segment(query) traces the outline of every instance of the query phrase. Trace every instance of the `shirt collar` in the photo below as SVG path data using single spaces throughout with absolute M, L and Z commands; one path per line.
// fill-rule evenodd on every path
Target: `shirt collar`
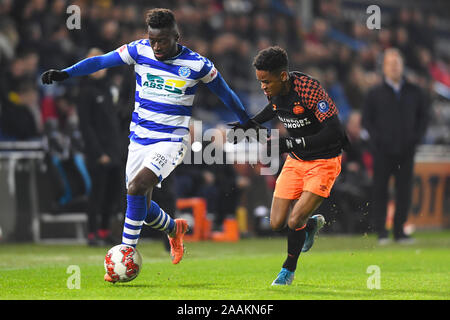
M 385 82 L 395 91 L 393 92 L 399 93 L 404 83 L 404 81 L 402 78 L 401 80 L 398 84 L 387 78 L 385 78 Z

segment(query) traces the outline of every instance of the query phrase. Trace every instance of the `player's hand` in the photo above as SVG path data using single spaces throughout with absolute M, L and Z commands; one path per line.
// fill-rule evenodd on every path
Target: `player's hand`
M 244 124 L 243 124 L 239 122 L 228 123 L 227 125 L 231 127 L 231 130 L 228 132 L 227 137 L 227 141 L 232 142 L 235 144 L 241 141 L 245 137 L 243 136 L 237 136 L 234 131 L 240 129 L 241 129 L 245 132 L 250 129 L 254 129 L 256 134 L 254 138 L 258 140 L 259 140 L 259 130 L 267 130 L 267 128 L 258 123 L 252 119 L 251 119 Z M 248 138 L 248 135 L 244 135 L 247 136 Z
M 240 121 L 227 124 L 227 125 L 231 127 L 232 130 L 242 129 L 245 131 L 249 129 L 257 129 L 255 130 L 262 129 L 266 129 L 266 128 L 252 119 L 251 119 L 244 124 L 242 124 L 239 122 Z
M 53 69 L 51 69 L 44 72 L 41 77 L 41 80 L 43 84 L 52 84 L 54 80 L 55 81 L 62 81 L 68 78 L 69 78 L 69 74 L 67 72 Z

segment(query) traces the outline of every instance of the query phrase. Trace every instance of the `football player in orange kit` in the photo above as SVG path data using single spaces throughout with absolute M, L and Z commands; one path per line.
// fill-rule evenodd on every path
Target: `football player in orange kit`
M 285 50 L 277 46 L 261 50 L 255 58 L 253 64 L 256 70 L 256 77 L 269 101 L 266 107 L 251 120 L 261 124 L 276 117 L 285 125 L 290 137 L 281 137 L 275 141 L 268 139 L 269 144 L 278 144 L 280 153 L 290 153 L 277 180 L 271 208 L 270 222 L 272 230 L 281 230 L 288 224 L 288 255 L 279 274 L 271 285 L 291 285 L 300 253 L 308 251 L 313 244 L 315 235 L 325 222 L 324 216 L 318 214 L 310 217 L 325 198 L 329 197 L 331 189 L 341 170 L 341 153 L 348 140 L 338 117 L 338 109 L 318 81 L 305 74 L 298 72 L 289 72 L 287 54 Z

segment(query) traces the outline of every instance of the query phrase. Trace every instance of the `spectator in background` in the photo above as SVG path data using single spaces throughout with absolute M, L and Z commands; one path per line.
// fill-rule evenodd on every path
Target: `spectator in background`
M 119 43 L 117 42 L 119 34 L 119 23 L 114 20 L 109 20 L 105 22 L 104 22 L 101 28 L 98 47 L 102 49 L 103 51 L 108 52 L 115 50 L 119 45 Z
M 363 124 L 369 133 L 374 159 L 373 202 L 373 211 L 375 227 L 380 244 L 385 244 L 389 242 L 389 235 L 385 227 L 388 197 L 388 183 L 391 175 L 395 175 L 395 201 L 396 205 L 393 229 L 393 235 L 396 242 L 409 243 L 414 240 L 403 232 L 403 225 L 406 221 L 411 202 L 412 184 L 415 149 L 423 137 L 428 123 L 428 103 L 421 89 L 406 80 L 403 76 L 404 64 L 403 59 L 399 50 L 392 48 L 384 51 L 383 64 L 384 81 L 379 85 L 371 89 L 366 98 L 363 116 Z
M 330 97 L 339 107 L 339 117 L 344 124 L 347 120 L 351 111 L 351 107 L 349 103 L 344 89 L 341 83 L 338 81 L 336 71 L 333 67 L 329 67 L 324 73 L 324 79 L 323 83 Z
M 37 68 L 39 60 L 39 55 L 35 51 L 27 49 L 22 49 L 10 63 L 9 62 L 6 69 L 5 67 L 5 72 L 0 75 L 0 102 L 10 99 L 7 97 L 21 88 L 20 87 L 24 88 L 22 84 L 26 83 L 26 86 L 34 86 L 37 74 Z
M 203 184 L 203 177 L 202 170 L 201 166 L 193 164 L 195 159 L 197 159 L 196 152 L 202 152 L 202 150 L 192 150 L 192 148 L 189 148 L 189 153 L 180 165 L 174 170 L 176 182 L 175 187 L 176 198 L 180 198 L 197 197 Z M 195 136 L 200 133 L 195 132 L 196 127 L 194 124 L 195 120 L 191 118 L 189 126 L 190 142 L 192 143 L 196 141 Z
M 202 152 L 202 157 L 195 155 L 195 151 L 191 149 L 191 153 L 190 160 L 187 160 L 176 168 L 175 174 L 177 183 L 177 191 L 178 197 L 203 197 L 207 202 L 208 213 L 214 215 L 212 228 L 217 231 L 221 229 L 224 219 L 230 216 L 234 217 L 239 202 L 240 192 L 238 184 L 238 177 L 232 164 L 227 164 L 227 152 L 230 151 L 232 155 L 235 150 L 228 150 L 229 145 L 226 141 L 225 128 L 222 124 L 214 128 L 214 134 L 210 142 L 205 141 L 201 150 L 196 152 Z M 192 142 L 194 137 L 192 128 L 190 131 Z M 201 159 L 202 163 L 195 163 Z
M 219 135 L 213 139 L 209 145 L 213 157 L 217 159 L 223 159 L 223 161 L 219 161 L 211 165 L 205 165 L 203 169 L 203 174 L 205 186 L 203 190 L 205 191 L 209 188 L 215 191 L 216 201 L 213 212 L 215 215 L 213 229 L 219 230 L 221 227 L 225 218 L 232 216 L 234 218 L 238 204 L 240 193 L 237 184 L 237 175 L 232 164 L 227 164 L 226 160 L 227 154 L 227 146 L 230 146 L 226 141 L 226 130 L 224 126 L 220 125 L 216 127 L 217 132 L 223 134 L 221 139 Z
M 249 214 L 248 218 L 251 225 L 251 231 L 258 235 L 270 234 L 272 231 L 270 227 L 270 217 L 271 195 L 274 189 L 270 187 L 270 183 L 274 177 L 270 176 L 260 175 L 262 165 L 258 164 L 253 166 L 248 166 L 245 177 L 244 175 L 238 176 L 237 185 L 241 191 L 241 200 L 245 201 L 247 211 Z
M 345 152 L 345 165 L 343 165 L 343 171 L 354 172 L 360 172 L 362 177 L 364 176 L 363 180 L 371 179 L 373 175 L 373 161 L 372 156 L 370 153 L 369 146 L 367 140 L 364 136 L 362 129 L 362 113 L 359 111 L 353 111 L 350 115 L 346 123 L 346 132 L 350 142 L 350 144 Z
M 401 52 L 405 60 L 405 64 L 407 65 L 411 65 L 414 61 L 414 56 L 413 58 L 414 51 L 413 49 L 414 47 L 410 41 L 410 37 L 407 28 L 403 26 L 399 26 L 395 31 L 395 45 Z
M 303 59 L 297 62 L 305 66 L 310 66 L 312 62 L 315 66 L 325 66 L 331 62 L 332 56 L 331 42 L 328 36 L 330 26 L 326 20 L 322 18 L 315 18 L 310 32 L 306 35 L 306 39 L 304 49 L 304 54 Z
M 339 212 L 337 219 L 339 231 L 346 233 L 351 233 L 366 232 L 369 226 L 368 211 L 368 206 L 370 199 L 370 193 L 372 182 L 372 159 L 367 142 L 363 137 L 361 123 L 361 111 L 353 111 L 349 116 L 346 125 L 346 132 L 350 142 L 343 155 L 342 164 L 342 170 L 339 178 L 336 184 L 335 191 L 332 195 L 332 203 L 337 204 Z M 333 212 L 330 207 L 328 211 Z
M 16 48 L 19 42 L 19 37 L 14 20 L 10 17 L 12 6 L 12 0 L 2 0 L 0 3 L 0 68 L 7 68 L 7 62 L 12 60 L 15 54 Z
M 353 110 L 361 110 L 363 106 L 365 94 L 363 86 L 364 80 L 364 72 L 361 67 L 361 66 L 357 64 L 353 64 L 349 69 L 348 76 L 346 80 L 345 87 L 345 92 L 351 106 Z
M 4 139 L 21 140 L 26 140 L 40 137 L 42 132 L 42 125 L 39 107 L 39 95 L 35 86 L 31 83 L 21 83 L 16 91 L 10 91 L 8 95 L 7 100 L 2 106 L 0 113 L 0 130 Z
M 87 80 L 83 82 L 79 94 L 79 100 L 77 104 L 81 131 L 85 145 L 85 153 L 87 165 L 92 182 L 92 187 L 88 203 L 88 245 L 97 245 L 105 241 L 111 242 L 109 225 L 111 216 L 119 210 L 119 200 L 125 189 L 122 168 L 122 153 L 120 139 L 119 119 L 111 91 L 111 85 L 107 77 L 107 70 L 103 69 L 88 76 Z M 87 58 L 104 54 L 98 49 L 90 49 Z
M 83 148 L 83 141 L 78 126 L 78 120 L 74 99 L 69 92 L 54 99 L 49 100 L 44 103 L 45 107 L 41 109 L 44 126 L 44 138 L 47 154 L 46 160 L 49 167 L 55 198 L 52 204 L 51 210 L 55 212 L 64 212 L 83 211 L 87 201 L 87 196 L 90 192 L 91 188 L 91 180 L 84 161 Z

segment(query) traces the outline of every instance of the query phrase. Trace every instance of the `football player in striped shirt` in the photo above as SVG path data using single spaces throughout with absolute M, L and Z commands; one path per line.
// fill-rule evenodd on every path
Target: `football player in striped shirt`
M 180 36 L 173 12 L 167 9 L 158 8 L 147 11 L 148 39 L 143 39 L 132 42 L 104 55 L 88 58 L 62 70 L 49 70 L 43 73 L 42 82 L 49 85 L 54 81 L 61 81 L 71 77 L 88 75 L 102 69 L 126 64 L 134 66 L 136 78 L 135 106 L 130 127 L 130 140 L 126 170 L 127 198 L 127 209 L 123 232 L 122 243 L 136 247 L 143 223 L 155 229 L 167 232 L 171 247 L 172 263 L 177 264 L 182 259 L 184 252 L 183 237 L 188 229 L 188 223 L 182 219 L 173 219 L 158 206 L 151 198 L 153 188 L 158 185 L 181 163 L 186 152 L 189 134 L 188 126 L 192 111 L 192 107 L 197 87 L 201 81 L 223 101 L 225 105 L 235 113 L 243 127 L 250 128 L 254 127 L 254 122 L 250 119 L 237 95 L 231 90 L 211 61 L 186 47 L 178 43 Z M 112 281 L 106 274 L 105 280 Z

